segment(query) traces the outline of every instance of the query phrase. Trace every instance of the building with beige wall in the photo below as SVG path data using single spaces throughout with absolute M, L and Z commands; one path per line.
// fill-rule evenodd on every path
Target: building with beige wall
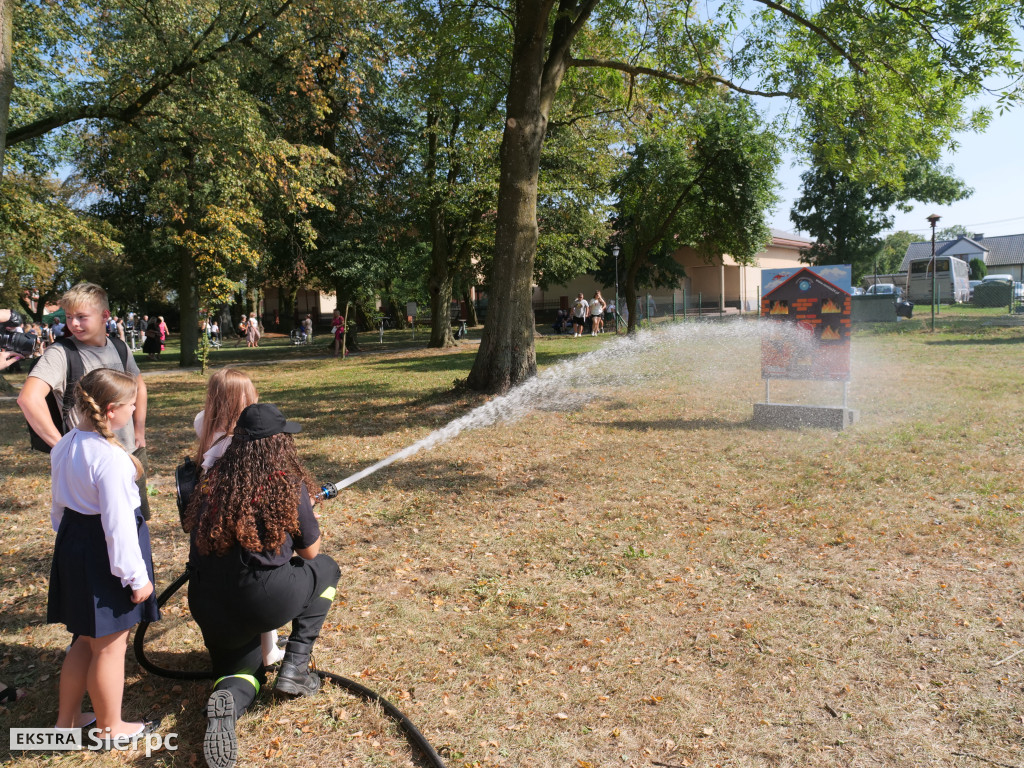
M 812 240 L 772 228 L 772 242 L 755 257 L 753 266 L 738 265 L 729 255 L 715 257 L 710 264 L 689 247 L 680 248 L 673 256 L 685 270 L 686 276 L 675 289 L 659 289 L 650 292 L 657 296 L 662 309 L 669 302 L 681 311 L 685 304 L 687 310 L 696 309 L 699 303 L 705 309 L 739 308 L 745 311 L 757 311 L 761 287 L 761 270 L 800 267 L 800 250 L 812 245 Z M 566 309 L 581 290 L 588 299 L 599 289 L 609 303 L 615 292 L 614 286 L 601 286 L 593 275 L 583 274 L 563 285 L 550 286 L 546 289 L 534 287 L 533 304 L 535 310 L 547 310 Z M 624 292 L 620 274 L 620 294 Z M 640 293 L 648 292 L 643 288 L 639 288 Z

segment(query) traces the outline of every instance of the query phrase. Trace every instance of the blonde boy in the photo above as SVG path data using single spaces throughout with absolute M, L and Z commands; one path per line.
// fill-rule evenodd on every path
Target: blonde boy
M 77 415 L 74 410 L 65 408 L 64 398 L 70 364 L 66 345 L 71 344 L 78 352 L 82 365 L 82 375 L 100 367 L 125 372 L 136 377 L 138 392 L 133 420 L 114 434 L 130 453 L 143 453 L 146 445 L 145 428 L 147 405 L 147 390 L 134 359 L 123 347 L 124 343 L 108 338 L 105 325 L 110 316 L 107 294 L 103 288 L 95 284 L 83 282 L 76 285 L 64 294 L 59 304 L 66 313 L 66 324 L 73 336 L 72 340 L 51 345 L 38 360 L 28 376 L 17 401 L 29 425 L 41 439 L 51 447 L 60 439 L 61 433 L 52 420 L 46 398 L 51 392 L 70 426 L 77 424 Z M 140 484 L 144 517 L 149 518 L 144 475 Z M 144 455 L 139 458 L 146 464 Z

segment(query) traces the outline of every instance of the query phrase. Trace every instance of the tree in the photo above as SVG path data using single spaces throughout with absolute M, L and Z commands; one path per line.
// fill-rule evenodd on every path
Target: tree
M 983 280 L 987 274 L 987 266 L 981 258 L 977 257 L 973 257 L 969 263 L 969 280 Z
M 871 266 L 871 272 L 881 274 L 892 274 L 898 271 L 909 247 L 910 243 L 923 241 L 924 237 L 905 231 L 898 231 L 886 237 L 878 250 L 876 259 Z
M 168 3 L 161 0 L 143 0 L 140 4 L 89 0 L 58 3 L 28 0 L 0 0 L 0 130 L 0 158 L 2 162 L 7 147 L 52 137 L 60 128 L 88 120 L 107 120 L 126 125 L 145 113 L 168 89 L 237 51 L 252 47 L 266 34 L 269 38 L 276 22 L 295 10 L 296 0 L 263 0 L 255 5 L 244 0 L 221 0 L 215 3 Z M 14 99 L 14 128 L 10 127 L 9 103 Z
M 743 93 L 794 100 L 799 117 L 815 112 L 814 124 L 836 123 L 859 148 L 849 172 L 881 181 L 899 178 L 908 148 L 943 146 L 955 130 L 965 125 L 963 103 L 981 89 L 985 76 L 1015 71 L 1013 29 L 1024 13 L 1015 1 L 966 0 L 954 4 L 915 0 L 897 4 L 827 3 L 815 11 L 789 7 L 772 0 L 755 0 L 749 16 L 741 18 L 745 7 L 731 2 L 711 7 L 709 19 L 697 18 L 698 6 L 671 2 L 636 3 L 608 0 L 519 0 L 506 11 L 514 29 L 501 160 L 495 244 L 487 322 L 468 385 L 481 391 L 501 391 L 534 374 L 536 368 L 530 295 L 537 241 L 537 194 L 541 152 L 552 108 L 568 67 L 604 68 L 624 72 L 623 93 L 632 95 L 631 87 L 653 78 L 691 95 L 722 87 Z M 808 150 L 819 150 L 833 168 L 846 163 L 844 142 L 820 141 L 797 124 L 779 126 L 800 137 Z
M 148 233 L 147 244 L 160 266 L 149 278 L 162 280 L 177 292 L 181 313 L 181 366 L 195 365 L 200 308 L 220 303 L 236 291 L 243 276 L 251 288 L 261 283 L 269 256 L 265 234 L 278 223 L 268 218 L 268 212 L 287 219 L 287 230 L 307 247 L 317 238 L 307 214 L 310 209 L 331 207 L 323 191 L 333 189 L 339 181 L 333 156 L 326 148 L 291 141 L 285 137 L 284 105 L 273 97 L 280 77 L 298 81 L 303 59 L 292 54 L 306 47 L 309 25 L 295 30 L 281 28 L 273 39 L 222 55 L 215 64 L 193 71 L 189 79 L 170 84 L 151 108 L 128 123 L 116 123 L 104 134 L 88 137 L 79 158 L 100 186 L 127 201 Z M 196 20 L 165 13 L 161 20 L 172 26 Z M 156 29 L 153 42 L 172 39 L 172 31 Z M 341 8 L 338 4 L 320 6 L 323 19 Z
M 851 264 L 855 283 L 863 275 L 873 271 L 882 243 L 879 233 L 892 227 L 894 219 L 890 213 L 892 209 L 909 210 L 911 200 L 947 205 L 970 195 L 972 191 L 948 169 L 920 156 L 909 162 L 902 178 L 892 182 L 873 183 L 852 178 L 844 171 L 829 169 L 823 161 L 815 160 L 813 167 L 802 175 L 802 192 L 789 215 L 796 227 L 815 238 L 815 243 L 804 251 L 802 260 L 814 265 L 837 264 Z
M 0 262 L 0 307 L 16 307 L 37 322 L 42 320 L 45 305 L 54 303 L 74 282 L 92 277 L 97 268 L 110 268 L 120 257 L 121 248 L 111 228 L 84 210 L 84 201 L 91 190 L 74 176 L 62 181 L 25 174 L 8 173 L 0 182 L 0 240 L 3 244 L 3 258 Z
M 965 237 L 971 237 L 971 233 L 968 232 L 965 226 L 958 224 L 954 224 L 939 230 L 936 234 L 936 240 L 955 240 L 962 236 Z
M 701 100 L 686 117 L 659 128 L 634 150 L 630 164 L 615 185 L 619 192 L 617 225 L 623 254 L 625 300 L 629 308 L 628 333 L 636 332 L 637 285 L 675 286 L 683 271 L 672 256 L 682 246 L 691 246 L 708 261 L 727 253 L 739 263 L 749 263 L 771 238 L 763 216 L 775 201 L 774 186 L 779 157 L 776 141 L 764 128 L 748 100 L 726 96 Z
M 14 83 L 13 60 L 13 13 L 15 0 L 0 0 L 0 179 L 3 175 L 7 134 L 8 130 L 10 98 Z

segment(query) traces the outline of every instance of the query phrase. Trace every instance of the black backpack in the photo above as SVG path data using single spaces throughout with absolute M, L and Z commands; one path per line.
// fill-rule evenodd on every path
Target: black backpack
M 67 362 L 65 384 L 61 406 L 57 402 L 53 390 L 47 394 L 46 400 L 51 420 L 62 436 L 71 430 L 70 413 L 74 405 L 74 384 L 85 374 L 80 352 L 71 337 L 62 337 L 54 343 L 61 345 L 65 350 Z M 51 447 L 27 424 L 31 448 L 47 453 L 51 452 Z M 127 370 L 128 346 L 118 338 L 110 338 L 120 358 L 123 370 Z

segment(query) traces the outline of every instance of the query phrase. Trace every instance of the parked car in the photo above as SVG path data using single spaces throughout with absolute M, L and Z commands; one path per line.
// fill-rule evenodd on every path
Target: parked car
M 1013 284 L 1014 288 L 1014 296 L 1015 300 L 1020 301 L 1024 301 L 1024 283 L 1015 280 Z
M 976 286 L 981 284 L 983 282 L 980 280 L 969 280 L 969 296 L 968 301 L 973 300 L 974 290 Z
M 865 291 L 865 295 L 886 295 L 893 296 L 895 300 L 901 299 L 903 294 L 903 288 L 891 283 L 880 283 L 869 286 Z

